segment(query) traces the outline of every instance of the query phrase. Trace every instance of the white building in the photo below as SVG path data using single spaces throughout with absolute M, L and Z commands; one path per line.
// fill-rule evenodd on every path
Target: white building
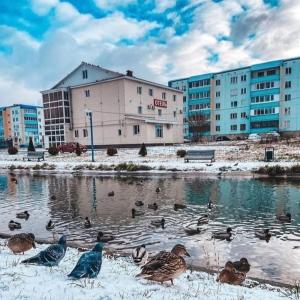
M 86 116 L 87 111 L 92 112 L 93 117 L 94 145 L 99 148 L 111 145 L 122 146 L 138 146 L 142 143 L 151 145 L 183 143 L 183 96 L 181 91 L 156 83 L 134 77 L 131 71 L 127 71 L 126 75 L 104 69 L 100 67 L 83 62 L 73 71 L 51 89 L 43 92 L 43 103 L 45 119 L 45 132 L 49 137 L 50 144 L 59 144 L 69 142 L 77 142 L 88 145 L 90 144 L 89 120 Z

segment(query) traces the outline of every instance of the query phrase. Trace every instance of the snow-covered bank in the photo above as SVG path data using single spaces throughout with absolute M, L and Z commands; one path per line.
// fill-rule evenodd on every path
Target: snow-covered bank
M 13 255 L 5 245 L 5 240 L 0 240 L 0 299 L 28 299 L 33 300 L 62 299 L 66 300 L 87 299 L 184 299 L 206 299 L 210 300 L 241 299 L 265 300 L 290 299 L 287 295 L 289 291 L 277 288 L 267 285 L 261 285 L 250 288 L 256 284 L 250 280 L 247 279 L 243 287 L 220 284 L 216 282 L 216 275 L 211 275 L 201 272 L 187 272 L 174 282 L 174 287 L 167 284 L 162 285 L 135 278 L 135 276 L 139 271 L 138 267 L 134 266 L 129 259 L 122 258 L 112 259 L 104 258 L 102 268 L 98 278 L 91 280 L 72 281 L 68 280 L 66 275 L 71 271 L 81 254 L 77 250 L 68 248 L 67 252 L 65 257 L 58 267 L 48 268 L 20 264 L 20 261 L 44 249 L 48 245 L 38 245 L 37 249 L 29 251 L 24 255 Z
M 95 156 L 96 163 L 91 163 L 91 153 L 86 153 L 79 157 L 74 154 L 60 154 L 56 156 L 51 156 L 47 153 L 44 167 L 41 169 L 59 173 L 64 172 L 84 171 L 105 172 L 115 172 L 120 164 L 126 164 L 133 168 L 128 171 L 134 170 L 138 167 L 140 171 L 157 172 L 168 172 L 172 171 L 195 172 L 216 174 L 222 171 L 222 175 L 231 174 L 249 174 L 261 167 L 279 165 L 283 167 L 290 167 L 297 164 L 300 160 L 300 149 L 294 145 L 278 144 L 273 145 L 275 148 L 275 161 L 270 163 L 263 162 L 265 145 L 255 144 L 249 144 L 250 149 L 246 150 L 240 145 L 233 145 L 231 144 L 219 146 L 219 145 L 208 144 L 206 145 L 184 145 L 160 147 L 147 147 L 148 156 L 144 157 L 138 156 L 138 149 L 119 149 L 118 154 L 112 157 L 106 155 L 106 150 L 97 150 Z M 26 155 L 26 151 L 21 151 L 16 155 L 8 155 L 6 151 L 0 151 L 0 169 L 13 168 L 38 171 L 45 162 L 27 161 L 22 161 Z M 216 163 L 193 161 L 185 164 L 184 159 L 176 156 L 176 151 L 180 149 L 196 149 L 200 150 L 207 149 L 214 149 L 216 152 Z

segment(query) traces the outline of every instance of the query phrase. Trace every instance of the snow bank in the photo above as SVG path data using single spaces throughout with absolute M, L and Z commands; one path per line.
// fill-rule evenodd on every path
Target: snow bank
M 46 247 L 48 245 L 38 245 L 37 249 L 29 251 L 24 255 L 13 255 L 5 245 L 5 240 L 0 240 L 0 299 L 10 300 L 15 299 L 45 300 L 56 299 L 72 300 L 87 299 L 124 299 L 128 300 L 133 299 L 170 299 L 174 300 L 203 299 L 212 300 L 225 299 L 270 300 L 289 299 L 283 296 L 283 290 L 265 285 L 260 285 L 253 288 L 245 287 L 232 286 L 225 284 L 220 284 L 215 281 L 216 276 L 201 272 L 192 272 L 188 271 L 174 282 L 174 286 L 167 284 L 162 285 L 135 278 L 135 276 L 139 271 L 138 267 L 134 266 L 129 259 L 124 258 L 110 259 L 104 257 L 102 268 L 100 273 L 96 279 L 88 280 L 72 281 L 68 279 L 66 275 L 71 271 L 81 254 L 77 250 L 68 248 L 66 255 L 59 267 L 48 268 L 44 267 L 20 264 L 20 261 L 35 254 Z M 245 286 L 255 285 L 253 281 L 247 280 Z

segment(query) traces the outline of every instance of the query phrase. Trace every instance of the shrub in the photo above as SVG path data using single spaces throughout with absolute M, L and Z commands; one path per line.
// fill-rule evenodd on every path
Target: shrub
M 118 153 L 117 149 L 115 148 L 111 148 L 113 147 L 107 149 L 107 155 L 109 156 L 113 156 Z
M 143 143 L 140 149 L 138 154 L 143 157 L 145 157 L 147 154 L 147 150 L 145 144 Z
M 180 150 L 177 150 L 176 155 L 177 153 L 177 156 L 182 158 L 186 156 L 186 150 L 182 149 L 178 149 Z
M 35 152 L 35 148 L 33 142 L 32 137 L 29 137 L 29 141 L 28 150 L 27 148 L 28 152 Z
M 8 148 L 8 154 L 10 155 L 14 155 L 18 153 L 18 149 L 16 147 L 12 146 Z
M 48 152 L 49 154 L 54 156 L 58 154 L 59 152 L 58 148 L 55 146 L 51 146 L 50 148 L 49 146 Z
M 290 170 L 292 174 L 299 174 L 300 172 L 300 165 L 295 165 L 293 166 L 292 166 Z
M 77 156 L 81 156 L 82 152 L 81 148 L 80 147 L 79 143 L 76 143 L 76 147 L 75 152 Z
M 275 176 L 284 175 L 285 173 L 285 169 L 282 167 L 278 165 L 274 165 L 276 166 L 268 167 L 267 170 L 267 174 L 271 177 Z

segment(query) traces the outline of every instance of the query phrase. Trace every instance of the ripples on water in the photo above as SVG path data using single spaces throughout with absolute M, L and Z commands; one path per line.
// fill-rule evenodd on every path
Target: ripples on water
M 7 225 L 10 219 L 15 219 L 15 212 L 28 210 L 31 215 L 28 221 L 22 221 L 22 231 L 32 231 L 39 239 L 53 236 L 44 227 L 50 218 L 56 223 L 56 234 L 67 233 L 70 241 L 93 243 L 99 230 L 116 235 L 116 240 L 110 243 L 111 247 L 128 250 L 143 243 L 149 244 L 148 248 L 152 251 L 171 248 L 175 243 L 184 243 L 192 256 L 192 263 L 196 265 L 215 268 L 219 265 L 224 265 L 228 259 L 235 260 L 246 256 L 252 265 L 251 276 L 286 282 L 292 282 L 300 278 L 300 249 L 293 248 L 300 245 L 300 182 L 239 179 L 209 179 L 190 177 L 183 178 L 174 176 L 164 177 L 83 177 L 61 176 L 17 176 L 18 184 L 12 183 L 9 177 L 0 175 L 0 209 L 1 215 L 0 232 L 10 233 Z M 200 227 L 201 234 L 193 236 L 187 236 L 182 228 L 188 225 L 195 226 L 200 215 L 210 213 L 210 224 Z M 215 241 L 211 239 L 212 231 L 225 230 L 229 226 L 233 228 L 234 238 L 230 243 L 226 241 Z M 255 229 L 271 228 L 272 236 L 269 244 L 254 237 Z M 145 211 L 145 215 L 131 219 L 131 211 L 136 200 L 142 200 L 146 204 L 141 209 Z M 291 211 L 293 218 L 292 224 L 283 224 L 276 221 L 275 215 Z M 151 220 L 166 218 L 166 229 L 151 227 Z M 93 228 L 83 229 L 83 220 L 87 215 L 92 220 Z M 182 203 L 187 205 L 187 209 L 174 211 L 173 207 L 174 203 Z M 160 208 L 156 211 L 147 209 L 148 204 L 157 202 Z M 214 205 L 214 209 L 209 213 L 207 206 L 209 199 Z M 110 191 L 115 191 L 115 197 L 107 197 Z M 155 191 L 158 186 L 162 191 L 157 195 Z M 57 199 L 50 199 L 54 194 Z

